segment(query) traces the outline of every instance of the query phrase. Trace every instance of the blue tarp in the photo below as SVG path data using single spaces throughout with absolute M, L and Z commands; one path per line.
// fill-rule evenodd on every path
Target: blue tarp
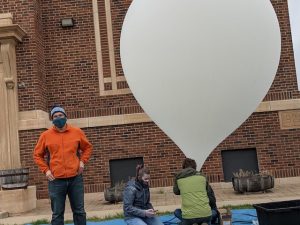
M 92 222 L 88 221 L 87 224 L 88 225 L 126 225 L 126 224 L 123 219 L 114 219 L 110 220 L 96 222 Z M 179 221 L 174 215 L 170 214 L 171 215 L 166 215 L 160 216 L 161 221 L 165 223 L 165 224 L 178 223 L 179 223 Z M 73 223 L 71 224 L 65 224 L 68 225 L 74 225 Z M 47 224 L 41 224 L 44 225 L 49 225 Z M 30 224 L 25 224 L 28 225 L 32 225 Z
M 258 224 L 257 220 L 257 216 L 256 211 L 255 209 L 241 209 L 237 210 L 231 210 L 232 216 L 232 225 L 251 225 Z
M 112 219 L 114 220 L 109 220 L 98 222 L 87 222 L 87 225 L 126 225 L 126 224 L 123 219 Z M 163 215 L 165 216 L 160 216 L 161 221 L 164 222 L 168 222 L 166 221 L 173 222 L 180 222 L 176 219 L 175 219 L 174 215 Z M 71 225 L 73 224 L 69 224 L 67 225 Z
M 257 217 L 256 210 L 254 209 L 241 209 L 237 210 L 232 210 L 232 225 L 258 225 L 257 221 Z M 102 221 L 96 222 L 92 222 L 88 221 L 86 225 L 126 225 L 126 224 L 123 219 L 113 219 L 111 220 Z M 179 220 L 174 217 L 174 215 L 171 214 L 167 215 L 160 216 L 161 221 L 168 225 L 179 223 Z M 74 225 L 72 224 L 66 224 L 69 225 Z M 30 224 L 25 224 L 28 225 L 32 225 Z

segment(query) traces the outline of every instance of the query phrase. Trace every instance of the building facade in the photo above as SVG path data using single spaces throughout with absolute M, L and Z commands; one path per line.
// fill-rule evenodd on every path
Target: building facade
M 30 185 L 36 185 L 38 198 L 47 198 L 47 180 L 34 163 L 32 157 L 32 152 L 40 134 L 50 126 L 49 109 L 54 104 L 60 104 L 65 108 L 70 123 L 82 128 L 95 148 L 90 161 L 85 170 L 85 192 L 103 191 L 105 187 L 110 186 L 114 177 L 112 173 L 118 169 L 126 170 L 126 162 L 142 161 L 151 169 L 152 186 L 165 186 L 172 185 L 174 172 L 180 169 L 184 154 L 151 120 L 143 111 L 131 93 L 126 82 L 120 61 L 119 43 L 122 24 L 131 0 L 0 0 L 0 21 L 9 13 L 13 16 L 13 24 L 18 24 L 26 33 L 21 43 L 15 46 L 16 64 L 16 84 L 18 119 L 17 124 L 20 161 L 21 167 L 30 167 Z M 246 153 L 253 157 L 251 168 L 269 172 L 278 177 L 300 176 L 300 96 L 297 85 L 287 0 L 271 0 L 279 20 L 282 38 L 282 46 L 280 64 L 274 81 L 267 95 L 254 113 L 234 132 L 214 149 L 203 165 L 202 170 L 212 182 L 227 181 L 226 174 L 231 169 L 227 162 L 233 160 L 238 165 L 240 160 L 234 160 Z M 0 60 L 0 82 L 4 83 L 6 71 L 4 65 L 6 60 L 3 56 Z M 62 19 L 71 19 L 74 25 L 62 27 Z M 5 56 L 4 42 L 1 42 L 1 54 Z M 9 103 L 2 101 L 0 106 Z M 0 89 L 6 87 L 0 84 Z M 9 115 L 4 113 L 3 117 Z

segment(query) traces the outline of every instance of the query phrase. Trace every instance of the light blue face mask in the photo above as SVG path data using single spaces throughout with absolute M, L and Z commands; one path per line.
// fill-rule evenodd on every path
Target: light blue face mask
M 66 117 L 61 117 L 63 118 L 59 117 L 57 118 L 56 118 L 51 122 L 58 128 L 63 128 L 65 126 L 67 119 Z

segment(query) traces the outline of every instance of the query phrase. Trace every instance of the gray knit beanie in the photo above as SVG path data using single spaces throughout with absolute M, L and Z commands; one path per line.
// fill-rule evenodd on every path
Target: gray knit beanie
M 65 111 L 62 107 L 57 106 L 53 108 L 52 109 L 50 113 L 51 117 L 52 120 L 54 114 L 58 112 L 62 112 L 67 118 Z

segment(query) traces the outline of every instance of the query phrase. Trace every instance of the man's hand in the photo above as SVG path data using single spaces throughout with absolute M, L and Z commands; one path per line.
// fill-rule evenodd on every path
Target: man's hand
M 84 164 L 81 160 L 80 162 L 80 165 L 78 171 L 78 175 L 82 174 L 84 169 Z
M 53 181 L 55 179 L 54 176 L 53 176 L 51 171 L 49 169 L 46 173 L 46 176 L 49 181 Z
M 156 214 L 154 210 L 155 209 L 147 209 L 149 210 L 145 210 L 145 216 L 148 217 L 154 217 Z

